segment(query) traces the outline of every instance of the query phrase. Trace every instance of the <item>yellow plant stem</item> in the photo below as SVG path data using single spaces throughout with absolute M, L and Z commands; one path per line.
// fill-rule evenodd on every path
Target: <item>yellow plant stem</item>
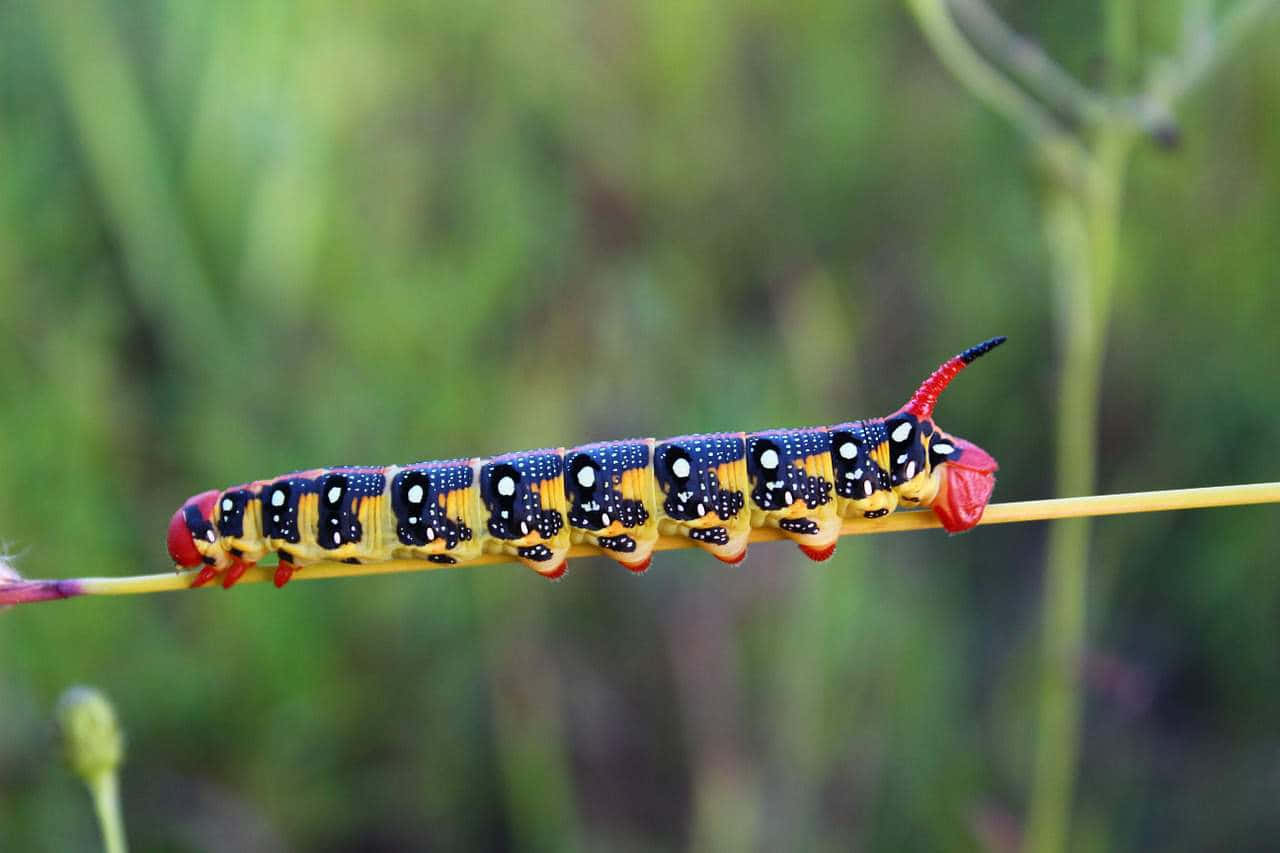
M 1002 503 L 988 506 L 979 525 L 1001 524 L 1096 516 L 1280 502 L 1280 482 Z M 295 581 L 411 572 L 513 562 L 505 555 L 485 555 L 477 560 L 455 567 L 415 560 L 394 560 L 372 564 L 320 563 L 301 568 L 292 576 Z M 76 579 L 82 595 L 128 595 L 187 589 L 198 572 L 192 571 L 125 577 Z M 940 522 L 931 511 L 907 511 L 876 519 L 853 519 L 844 522 L 841 536 L 862 535 L 940 528 Z M 238 583 L 258 583 L 272 580 L 274 565 L 249 569 Z M 753 530 L 751 542 L 771 542 L 786 538 L 782 532 L 771 527 Z M 687 539 L 663 536 L 657 543 L 656 551 L 696 547 Z M 570 549 L 569 558 L 600 556 L 601 552 L 593 546 L 582 544 Z
M 118 784 L 118 774 L 114 771 L 100 773 L 92 779 L 88 783 L 103 838 L 105 853 L 127 853 L 120 803 Z

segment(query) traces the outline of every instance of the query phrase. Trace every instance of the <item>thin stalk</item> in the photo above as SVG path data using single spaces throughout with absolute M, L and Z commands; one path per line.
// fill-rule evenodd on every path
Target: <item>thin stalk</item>
M 1264 483 L 1015 502 L 988 505 L 979 525 L 988 525 L 1203 508 L 1280 503 L 1280 482 Z M 0 580 L 0 606 L 89 595 L 135 595 L 188 589 L 198 572 L 194 570 L 137 576 L 56 580 Z M 503 563 L 516 566 L 506 555 L 485 555 L 457 568 L 416 560 L 398 560 L 362 565 L 327 562 L 307 566 L 292 576 L 294 581 L 377 575 L 459 568 Z M 853 519 L 844 521 L 840 536 L 866 535 L 941 528 L 941 524 L 931 511 L 902 511 L 880 519 Z M 274 577 L 274 566 L 260 566 L 249 569 L 238 583 L 245 584 L 268 582 Z M 786 536 L 775 528 L 753 529 L 750 541 L 757 543 L 780 541 Z M 696 547 L 687 539 L 663 536 L 657 541 L 656 550 L 662 551 Z M 601 556 L 599 549 L 581 543 L 570 548 L 569 558 Z
M 1257 32 L 1268 23 L 1268 19 L 1280 11 L 1280 0 L 1239 0 L 1230 6 L 1216 26 L 1201 38 L 1192 38 L 1186 46 L 1173 73 L 1163 79 L 1157 78 L 1151 85 L 1156 94 L 1171 103 L 1184 97 L 1215 72 L 1226 57 L 1230 55 L 1244 39 Z
M 103 840 L 106 853 L 126 853 L 127 849 L 123 825 L 118 786 L 118 776 L 115 771 L 99 774 L 89 785 Z
M 1019 127 L 1033 140 L 1064 135 L 1053 115 L 992 66 L 976 52 L 955 24 L 944 0 L 905 0 L 942 63 L 979 98 Z

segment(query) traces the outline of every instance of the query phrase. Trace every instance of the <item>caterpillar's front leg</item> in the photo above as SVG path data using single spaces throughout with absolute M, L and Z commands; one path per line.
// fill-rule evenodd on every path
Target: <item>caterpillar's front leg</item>
M 261 534 L 258 490 L 261 484 L 249 484 L 220 492 L 212 491 L 203 493 L 188 500 L 171 519 L 168 535 L 169 552 L 176 564 L 185 568 L 200 567 L 200 571 L 192 584 L 193 588 L 204 585 L 221 575 L 224 588 L 230 588 L 268 552 Z

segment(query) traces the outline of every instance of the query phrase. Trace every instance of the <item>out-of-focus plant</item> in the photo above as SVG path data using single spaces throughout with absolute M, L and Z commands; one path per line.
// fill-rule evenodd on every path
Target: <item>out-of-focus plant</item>
M 1032 42 L 1016 34 L 981 0 L 907 0 L 907 4 L 941 61 L 977 97 L 1015 124 L 1028 138 L 1046 179 L 1042 204 L 1043 224 L 1057 296 L 1061 357 L 1056 434 L 1056 490 L 1062 496 L 1095 492 L 1099 387 L 1119 250 L 1120 220 L 1126 169 L 1136 145 L 1145 138 L 1165 148 L 1176 145 L 1180 135 L 1174 116 L 1178 102 L 1211 74 L 1225 56 L 1280 6 L 1278 0 L 1240 0 L 1215 19 L 1210 0 L 1185 0 L 1181 43 L 1176 58 L 1153 63 L 1137 93 L 1129 89 L 1140 76 L 1135 34 L 1135 0 L 1113 0 L 1104 6 L 1105 75 L 1099 90 L 1080 83 Z M 1050 533 L 1046 570 L 1039 720 L 1030 813 L 1026 831 L 1026 850 L 1057 851 L 1066 847 L 1080 735 L 1081 704 L 1078 683 L 1086 635 L 1086 595 L 1090 521 L 1075 519 L 1054 523 Z
M 68 689 L 59 700 L 55 714 L 62 739 L 65 757 L 70 767 L 87 785 L 95 808 L 107 853 L 124 853 L 126 846 L 119 798 L 118 769 L 124 757 L 124 740 L 113 706 L 102 692 L 91 687 L 77 686 Z

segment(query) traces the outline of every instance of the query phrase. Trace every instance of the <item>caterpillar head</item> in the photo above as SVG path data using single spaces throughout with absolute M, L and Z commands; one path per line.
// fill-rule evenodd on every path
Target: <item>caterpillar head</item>
M 184 568 L 192 568 L 205 564 L 213 565 L 224 562 L 224 555 L 213 527 L 212 514 L 220 493 L 216 491 L 207 491 L 191 498 L 174 514 L 169 524 L 167 541 L 169 553 L 175 564 Z
M 997 461 L 976 444 L 939 430 L 931 417 L 938 397 L 950 382 L 967 364 L 1004 342 L 1004 336 L 988 340 L 967 350 L 944 363 L 924 382 L 905 406 L 884 421 L 890 437 L 891 473 L 893 483 L 903 497 L 930 506 L 948 531 L 954 533 L 968 530 L 978 523 L 994 489 Z

